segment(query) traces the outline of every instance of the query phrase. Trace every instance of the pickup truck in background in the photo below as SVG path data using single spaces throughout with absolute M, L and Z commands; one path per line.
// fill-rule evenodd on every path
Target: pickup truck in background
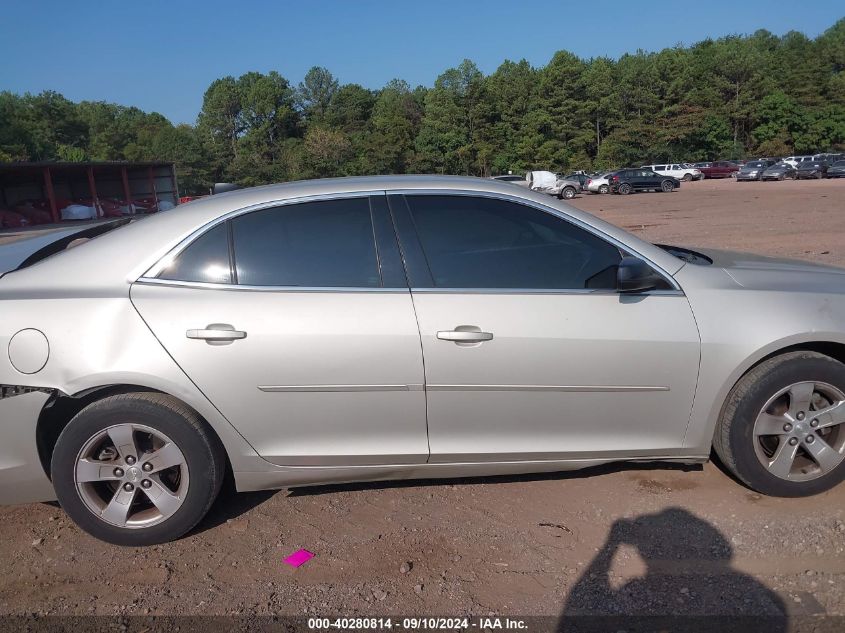
M 654 165 L 644 165 L 641 169 L 650 170 L 663 176 L 667 176 L 687 182 L 694 180 L 699 180 L 703 178 L 702 173 L 696 168 L 692 166 L 687 166 L 683 164 L 656 164 Z

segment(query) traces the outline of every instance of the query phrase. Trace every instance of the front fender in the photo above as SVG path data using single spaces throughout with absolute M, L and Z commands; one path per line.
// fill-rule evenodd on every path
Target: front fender
M 675 277 L 687 295 L 701 334 L 701 367 L 691 416 L 683 446 L 703 455 L 709 453 L 715 428 L 728 393 L 746 372 L 765 358 L 789 348 L 829 343 L 845 345 L 845 295 L 816 292 L 792 292 L 785 289 L 773 290 L 750 290 L 739 285 L 721 268 L 686 265 Z

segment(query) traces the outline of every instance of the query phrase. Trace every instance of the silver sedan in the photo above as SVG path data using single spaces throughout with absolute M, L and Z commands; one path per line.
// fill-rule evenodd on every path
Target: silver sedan
M 654 245 L 545 195 L 487 179 L 411 176 L 325 180 L 269 186 L 212 196 L 135 222 L 67 229 L 0 247 L 0 347 L 0 502 L 13 503 L 56 499 L 79 526 L 103 540 L 128 546 L 174 540 L 195 526 L 211 506 L 229 469 L 239 491 L 353 481 L 559 471 L 621 461 L 705 462 L 713 450 L 742 483 L 766 495 L 796 496 L 815 494 L 842 482 L 845 471 L 845 270 L 799 262 Z

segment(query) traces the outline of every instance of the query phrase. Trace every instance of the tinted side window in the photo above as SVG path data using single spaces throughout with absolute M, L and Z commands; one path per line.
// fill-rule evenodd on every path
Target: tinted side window
M 436 286 L 443 288 L 561 289 L 615 288 L 620 252 L 616 247 L 567 221 L 546 212 L 516 203 L 496 199 L 464 196 L 408 196 L 407 201 Z
M 238 283 L 243 285 L 321 287 L 376 287 L 381 286 L 368 198 L 346 199 L 287 205 L 253 212 L 234 218 L 232 222 L 234 253 Z
M 228 284 L 232 282 L 231 276 L 228 233 L 227 224 L 224 222 L 211 229 L 199 237 L 177 256 L 175 260 L 157 276 L 161 279 L 195 282 L 220 283 Z

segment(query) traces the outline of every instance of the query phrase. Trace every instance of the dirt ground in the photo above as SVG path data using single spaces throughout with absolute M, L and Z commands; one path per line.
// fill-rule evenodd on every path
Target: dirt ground
M 814 498 L 790 500 L 760 497 L 733 481 L 714 463 L 702 467 L 622 466 L 562 475 L 336 486 L 283 492 L 224 494 L 198 529 L 176 543 L 137 549 L 111 547 L 81 533 L 55 505 L 41 504 L 0 508 L 0 614 L 283 614 L 296 615 L 475 614 L 564 615 L 586 613 L 633 614 L 789 614 L 793 619 L 816 614 L 845 615 L 845 485 Z M 582 195 L 572 203 L 656 242 L 729 248 L 845 265 L 845 181 L 741 183 L 730 180 L 689 183 L 673 194 Z M 281 559 L 301 547 L 317 555 L 297 570 L 283 565 Z

